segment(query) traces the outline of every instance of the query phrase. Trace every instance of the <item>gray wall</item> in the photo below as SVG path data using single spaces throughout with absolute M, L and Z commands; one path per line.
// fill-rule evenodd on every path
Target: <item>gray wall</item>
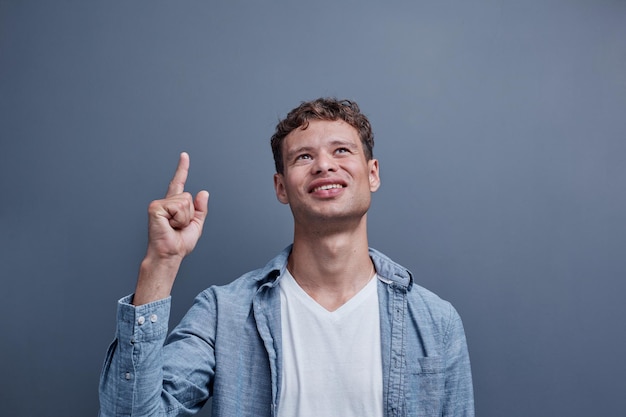
M 356 99 L 374 124 L 383 185 L 374 200 L 370 218 L 370 243 L 414 271 L 419 283 L 454 303 L 464 319 L 472 358 L 478 415 L 485 417 L 518 416 L 626 416 L 626 302 L 626 2 L 615 0 L 542 1 L 464 0 L 380 2 L 244 2 L 78 1 L 0 1 L 0 367 L 0 414 L 10 416 L 83 416 L 96 414 L 98 376 L 107 345 L 113 337 L 116 299 L 132 291 L 146 242 L 146 207 L 150 200 L 162 197 L 181 150 L 191 153 L 190 191 L 210 190 L 210 218 L 198 249 L 185 263 L 175 287 L 172 324 L 176 323 L 200 290 L 260 266 L 291 241 L 290 211 L 275 200 L 272 185 L 273 166 L 268 141 L 278 117 L 303 100 L 329 95 Z

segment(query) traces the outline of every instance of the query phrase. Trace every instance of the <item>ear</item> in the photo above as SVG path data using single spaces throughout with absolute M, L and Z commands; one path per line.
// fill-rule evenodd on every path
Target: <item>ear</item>
M 368 163 L 369 173 L 369 177 L 370 191 L 373 192 L 377 191 L 380 185 L 379 167 L 377 159 L 371 159 Z
M 274 185 L 275 191 L 277 198 L 280 202 L 284 204 L 288 204 L 288 199 L 284 182 L 284 178 L 283 174 L 276 173 L 274 176 Z

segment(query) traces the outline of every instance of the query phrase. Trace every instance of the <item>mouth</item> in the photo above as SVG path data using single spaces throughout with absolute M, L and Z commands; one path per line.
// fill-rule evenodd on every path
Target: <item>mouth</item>
M 311 191 L 311 193 L 315 193 L 315 192 L 328 190 L 335 189 L 340 189 L 345 187 L 341 184 L 326 184 L 324 185 L 318 186 L 313 188 Z

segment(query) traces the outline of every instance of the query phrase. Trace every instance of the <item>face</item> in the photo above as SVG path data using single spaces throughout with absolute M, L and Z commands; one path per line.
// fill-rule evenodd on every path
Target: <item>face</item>
M 274 179 L 276 195 L 280 202 L 290 205 L 296 224 L 307 224 L 321 220 L 327 221 L 360 220 L 364 217 L 370 205 L 372 192 L 376 191 L 380 184 L 378 161 L 374 159 L 367 162 L 358 132 L 350 125 L 342 121 L 311 121 L 306 129 L 295 129 L 284 140 L 283 145 L 284 174 L 275 174 Z

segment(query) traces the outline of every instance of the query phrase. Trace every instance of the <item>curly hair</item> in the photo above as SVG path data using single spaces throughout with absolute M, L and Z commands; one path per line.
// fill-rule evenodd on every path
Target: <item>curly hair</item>
M 362 114 L 356 102 L 349 100 L 339 100 L 335 98 L 319 98 L 313 101 L 303 102 L 297 107 L 289 112 L 286 117 L 277 124 L 275 132 L 271 138 L 271 144 L 276 171 L 279 175 L 284 173 L 284 167 L 282 147 L 285 137 L 298 128 L 306 129 L 310 121 L 315 120 L 319 120 L 332 121 L 341 120 L 347 123 L 356 129 L 362 142 L 366 160 L 370 161 L 373 157 L 374 138 L 370 123 L 366 116 Z

